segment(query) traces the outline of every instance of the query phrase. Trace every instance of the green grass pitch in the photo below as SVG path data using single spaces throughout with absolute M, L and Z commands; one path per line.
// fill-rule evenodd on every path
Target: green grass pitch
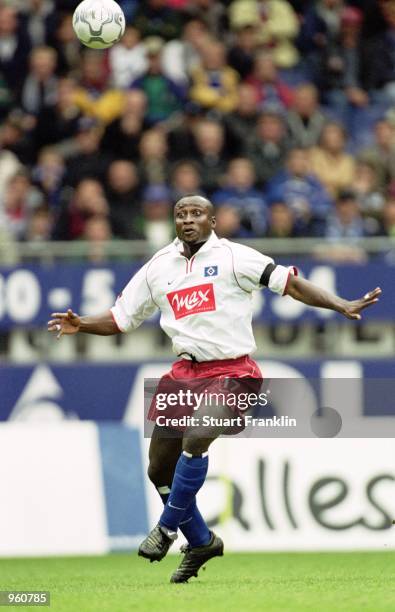
M 201 569 L 199 579 L 192 579 L 188 585 L 169 585 L 169 577 L 181 557 L 171 555 L 159 563 L 151 564 L 134 553 L 94 557 L 29 559 L 0 559 L 0 590 L 49 590 L 51 594 L 51 606 L 45 609 L 62 612 L 126 612 L 135 610 L 172 612 L 269 611 L 310 611 L 321 612 L 343 610 L 349 612 L 374 611 L 395 611 L 395 551 L 371 553 L 287 553 L 226 554 L 223 558 L 210 560 L 205 571 Z M 25 606 L 17 606 L 21 610 L 33 610 Z

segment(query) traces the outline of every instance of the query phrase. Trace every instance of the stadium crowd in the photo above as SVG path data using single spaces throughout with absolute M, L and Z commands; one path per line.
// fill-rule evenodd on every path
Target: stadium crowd
M 147 239 L 158 248 L 172 238 L 171 209 L 175 199 L 192 192 L 209 196 L 217 207 L 218 233 L 229 238 L 315 236 L 332 240 L 377 235 L 395 236 L 395 0 L 370 0 L 350 2 L 339 0 L 235 0 L 228 2 L 209 0 L 120 0 L 128 22 L 122 41 L 105 52 L 82 48 L 72 30 L 72 13 L 78 2 L 71 0 L 0 0 L 0 241 Z

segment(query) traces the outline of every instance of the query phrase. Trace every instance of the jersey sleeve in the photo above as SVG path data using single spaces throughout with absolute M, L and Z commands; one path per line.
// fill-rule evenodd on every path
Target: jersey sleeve
M 261 285 L 266 286 L 273 292 L 277 293 L 281 295 L 286 295 L 288 282 L 290 275 L 298 276 L 297 268 L 294 266 L 287 267 L 280 265 L 273 264 L 269 269 L 268 265 L 261 278 Z M 267 283 L 265 281 L 267 277 Z
M 110 309 L 114 320 L 120 331 L 124 332 L 135 329 L 146 319 L 150 317 L 157 310 L 157 306 L 153 300 L 147 279 L 147 269 L 150 263 L 149 261 L 134 275 L 118 297 L 114 306 Z
M 297 275 L 296 267 L 288 267 L 280 265 L 276 265 L 273 259 L 249 247 L 232 244 L 233 258 L 233 263 L 236 281 L 241 288 L 249 292 L 266 286 L 272 291 L 281 295 L 285 295 L 287 283 L 291 273 Z

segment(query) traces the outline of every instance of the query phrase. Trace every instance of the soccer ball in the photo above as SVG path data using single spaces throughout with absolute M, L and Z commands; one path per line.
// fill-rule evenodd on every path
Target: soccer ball
M 113 0 L 83 0 L 76 9 L 73 16 L 73 28 L 79 40 L 85 45 L 90 48 L 97 49 L 104 49 L 110 47 L 121 39 L 125 31 L 125 16 L 120 6 Z

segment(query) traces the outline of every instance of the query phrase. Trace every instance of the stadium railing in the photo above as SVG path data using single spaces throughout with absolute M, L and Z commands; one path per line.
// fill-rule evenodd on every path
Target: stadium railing
M 104 261 L 125 260 L 123 261 L 138 260 L 149 257 L 160 248 L 144 240 L 114 240 L 101 243 L 95 243 L 84 241 L 63 241 L 4 243 L 0 242 L 0 265 L 5 264 L 34 262 L 50 263 L 54 261 L 76 261 L 89 259 L 93 252 L 97 255 L 96 247 L 100 246 L 100 260 Z M 237 242 L 243 243 L 262 252 L 275 256 L 312 256 L 322 259 L 333 256 L 338 252 L 344 250 L 360 254 L 361 258 L 395 251 L 395 237 L 373 237 L 357 239 L 347 239 L 331 241 L 320 238 L 309 238 L 305 237 L 288 239 L 276 238 L 248 239 L 237 239 Z

